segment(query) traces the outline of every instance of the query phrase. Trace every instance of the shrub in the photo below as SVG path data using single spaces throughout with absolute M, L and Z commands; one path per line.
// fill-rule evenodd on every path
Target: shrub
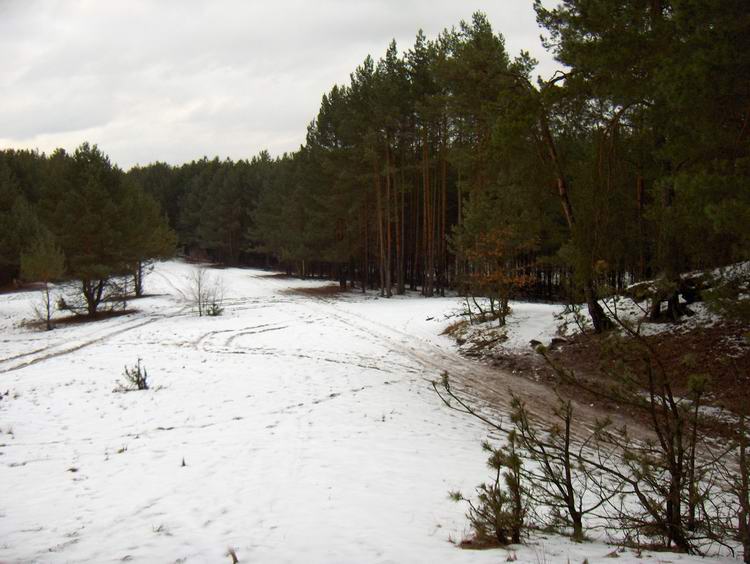
M 141 364 L 141 359 L 139 358 L 136 365 L 130 367 L 124 366 L 123 377 L 124 382 L 115 391 L 126 391 L 149 390 L 147 370 Z
M 221 280 L 210 275 L 206 267 L 202 266 L 193 272 L 189 279 L 189 285 L 187 293 L 191 302 L 201 317 L 204 315 L 213 316 L 219 316 L 224 312 L 223 301 L 224 290 Z
M 479 546 L 506 545 L 510 543 L 520 543 L 524 522 L 525 510 L 524 495 L 521 482 L 522 463 L 517 451 L 515 435 L 510 434 L 508 446 L 495 448 L 488 442 L 483 443 L 483 449 L 490 454 L 487 463 L 493 474 L 493 480 L 477 487 L 477 498 L 476 502 L 463 496 L 460 492 L 450 492 L 450 498 L 457 502 L 464 501 L 470 506 L 467 515 L 474 533 L 471 544 Z
M 224 308 L 219 301 L 214 300 L 206 306 L 205 313 L 209 316 L 219 316 L 223 314 Z

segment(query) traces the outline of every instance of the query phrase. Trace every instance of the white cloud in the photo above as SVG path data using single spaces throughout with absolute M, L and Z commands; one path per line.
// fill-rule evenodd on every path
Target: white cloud
M 334 84 L 346 82 L 350 72 L 369 54 L 381 57 L 392 37 L 402 49 L 408 49 L 420 27 L 430 38 L 479 10 L 486 12 L 496 31 L 504 33 L 510 54 L 526 49 L 543 62 L 539 71 L 548 75 L 555 65 L 541 48 L 530 0 L 408 0 L 300 0 L 199 2 L 185 0 L 105 2 L 91 0 L 49 1 L 0 0 L 0 146 L 38 148 L 47 152 L 60 145 L 71 150 L 85 139 L 98 144 L 121 167 L 158 160 L 179 163 L 209 154 L 246 159 L 266 147 L 274 154 L 296 149 L 304 140 L 307 125 L 317 112 L 321 96 Z

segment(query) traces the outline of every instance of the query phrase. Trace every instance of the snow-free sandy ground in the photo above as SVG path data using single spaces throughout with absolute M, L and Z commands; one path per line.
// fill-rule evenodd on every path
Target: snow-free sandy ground
M 147 281 L 148 291 L 159 295 L 132 302 L 138 313 L 89 324 L 69 325 L 47 333 L 19 325 L 30 313 L 34 293 L 0 295 L 0 391 L 10 393 L 0 401 L 0 562 L 230 562 L 226 549 L 233 546 L 241 562 L 505 562 L 507 551 L 461 551 L 448 542 L 466 534 L 464 507 L 447 500 L 447 490 L 460 489 L 467 493 L 488 476 L 480 443 L 488 433 L 478 422 L 444 408 L 429 384 L 443 370 L 469 375 L 473 365 L 457 355 L 451 339 L 439 335 L 461 303 L 456 299 L 402 298 L 387 300 L 353 294 L 337 299 L 318 299 L 285 292 L 289 288 L 322 284 L 271 277 L 259 271 L 234 269 L 210 271 L 223 279 L 227 307 L 223 317 L 201 318 L 191 312 L 184 295 L 193 266 L 173 261 L 159 265 Z M 516 551 L 520 562 L 608 562 L 613 548 L 602 543 L 576 545 L 558 537 L 536 537 Z M 113 394 L 124 367 L 140 358 L 148 370 L 152 390 Z M 550 330 L 538 316 L 553 317 L 554 306 L 528 308 L 523 338 Z M 637 558 L 628 550 L 619 562 L 706 562 L 681 555 L 655 554 Z M 525 310 L 519 304 L 516 323 L 520 323 Z

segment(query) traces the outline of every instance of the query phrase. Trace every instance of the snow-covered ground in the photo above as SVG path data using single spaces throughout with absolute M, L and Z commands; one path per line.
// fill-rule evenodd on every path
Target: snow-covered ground
M 628 296 L 618 296 L 600 301 L 607 315 L 625 322 L 634 330 L 645 336 L 651 336 L 666 333 L 682 333 L 697 329 L 709 328 L 725 321 L 720 314 L 703 301 L 688 304 L 690 315 L 685 316 L 676 323 L 650 322 L 647 315 L 650 307 L 649 300 L 654 292 L 655 280 L 648 280 L 629 286 L 627 294 L 642 294 L 640 303 Z M 684 280 L 701 280 L 714 290 L 725 285 L 734 286 L 739 292 L 737 299 L 742 300 L 750 300 L 750 260 L 705 271 L 693 271 L 681 275 Z M 575 321 L 576 316 L 573 311 L 566 310 L 559 317 L 559 327 L 564 331 L 576 332 L 580 330 Z M 579 322 L 587 327 L 591 327 L 591 319 L 585 306 L 578 306 Z M 650 289 L 650 292 L 632 291 L 639 286 Z
M 448 490 L 469 491 L 488 476 L 480 443 L 488 433 L 478 422 L 444 408 L 429 384 L 444 369 L 468 377 L 476 367 L 456 353 L 452 339 L 439 335 L 462 305 L 457 298 L 423 299 L 416 297 L 385 300 L 351 293 L 340 299 L 319 299 L 288 292 L 289 288 L 322 284 L 271 277 L 259 271 L 235 269 L 211 271 L 223 280 L 226 309 L 222 317 L 197 317 L 184 296 L 194 266 L 172 261 L 159 265 L 147 281 L 148 291 L 158 295 L 133 302 L 136 313 L 90 324 L 68 325 L 51 332 L 36 331 L 20 325 L 30 314 L 34 292 L 0 295 L 0 391 L 9 391 L 0 404 L 0 562 L 232 562 L 226 551 L 232 546 L 241 562 L 503 562 L 507 551 L 462 551 L 449 542 L 466 534 L 465 508 L 448 500 Z M 527 546 L 515 548 L 519 562 L 608 562 L 613 548 L 603 543 L 574 544 L 560 537 L 534 535 Z M 538 307 L 516 305 L 512 323 L 522 324 L 518 345 L 550 331 Z M 113 393 L 125 367 L 141 358 L 153 389 L 128 393 Z M 644 553 L 642 559 L 626 550 L 620 562 L 706 562 L 682 555 Z

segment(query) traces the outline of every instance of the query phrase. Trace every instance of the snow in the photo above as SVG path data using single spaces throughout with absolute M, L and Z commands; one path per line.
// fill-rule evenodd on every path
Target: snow
M 290 293 L 290 288 L 319 286 L 322 282 L 281 279 L 253 269 L 213 270 L 225 288 L 225 315 L 198 318 L 186 300 L 188 279 L 195 266 L 174 261 L 159 264 L 146 283 L 153 296 L 131 302 L 135 313 L 88 324 L 64 325 L 51 332 L 35 331 L 21 322 L 30 316 L 35 293 L 0 295 L 0 390 L 9 392 L 0 402 L 0 562 L 231 562 L 226 550 L 232 546 L 241 562 L 505 562 L 506 550 L 462 551 L 450 543 L 466 535 L 465 508 L 448 500 L 448 490 L 469 492 L 488 476 L 480 443 L 488 433 L 477 421 L 446 409 L 429 385 L 443 369 L 471 371 L 470 361 L 460 357 L 451 339 L 440 334 L 462 308 L 459 298 L 426 299 L 410 296 L 387 300 L 347 293 L 342 299 L 322 299 Z M 515 547 L 519 562 L 605 562 L 614 548 L 602 542 L 575 544 L 561 537 L 534 534 L 527 546 Z M 509 330 L 518 345 L 549 334 L 553 307 L 515 303 Z M 148 371 L 151 390 L 114 394 L 124 368 L 140 359 Z M 620 562 L 702 562 L 683 555 L 637 555 L 626 550 Z
M 628 297 L 619 296 L 615 298 L 607 298 L 600 301 L 605 312 L 610 318 L 615 317 L 625 323 L 644 336 L 653 336 L 666 333 L 685 333 L 700 328 L 710 328 L 723 321 L 722 317 L 717 313 L 713 311 L 703 302 L 696 302 L 688 305 L 692 315 L 681 318 L 677 323 L 671 322 L 650 322 L 647 317 L 646 304 L 637 302 Z M 571 310 L 560 311 L 558 325 L 565 333 L 578 333 L 580 329 L 575 322 L 575 313 Z M 591 329 L 591 318 L 585 305 L 579 305 L 578 314 L 582 322 L 587 329 Z

